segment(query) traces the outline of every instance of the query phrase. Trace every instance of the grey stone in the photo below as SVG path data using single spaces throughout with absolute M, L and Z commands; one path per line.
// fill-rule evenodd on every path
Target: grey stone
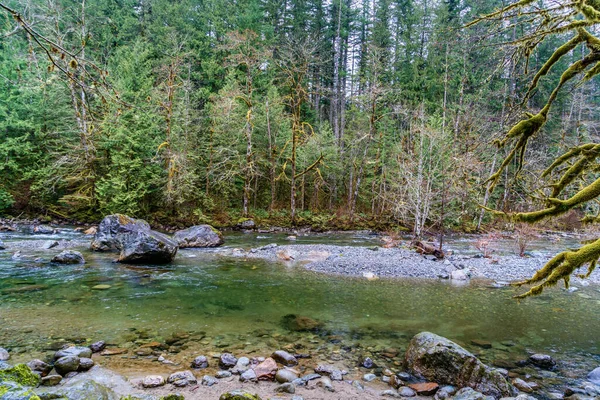
M 54 354 L 54 359 L 56 360 L 63 357 L 68 356 L 74 356 L 79 357 L 90 358 L 92 354 L 91 348 L 80 346 L 72 346 L 65 349 L 60 350 Z
M 405 386 L 398 388 L 398 392 L 401 397 L 412 397 L 416 396 L 416 392 L 412 389 L 409 387 Z
M 90 348 L 94 354 L 100 352 L 105 349 L 106 345 L 107 344 L 103 341 L 99 341 L 90 345 Z
M 142 386 L 145 388 L 151 388 L 163 386 L 166 384 L 164 377 L 159 375 L 151 375 L 145 377 L 142 382 Z
M 471 353 L 455 343 L 447 339 L 429 332 L 423 332 L 413 337 L 406 352 L 406 363 L 411 373 L 419 378 L 434 382 L 462 387 L 468 386 L 484 394 L 499 398 L 503 396 L 511 396 L 517 392 L 499 372 L 485 365 Z
M 220 356 L 219 361 L 219 366 L 223 369 L 227 369 L 231 368 L 235 366 L 238 360 L 236 357 L 229 353 L 224 353 Z
M 71 372 L 77 371 L 79 367 L 80 361 L 79 357 L 72 355 L 62 357 L 55 361 L 54 367 L 58 374 L 64 376 Z
M 202 385 L 210 387 L 218 383 L 218 379 L 217 379 L 214 377 L 208 375 L 204 375 L 201 382 Z
M 232 373 L 236 374 L 240 374 L 246 371 L 250 368 L 250 362 L 249 358 L 245 357 L 240 357 L 237 361 L 235 365 L 232 369 Z
M 362 379 L 366 382 L 370 382 L 376 379 L 377 378 L 375 374 L 365 374 Z
M 168 377 L 167 382 L 174 385 L 178 387 L 183 387 L 192 384 L 196 384 L 197 380 L 191 371 L 187 370 L 183 371 L 179 371 L 172 374 Z
M 285 393 L 294 394 L 295 392 L 295 385 L 292 383 L 286 382 L 288 383 L 284 383 L 278 386 L 275 390 L 278 393 Z
M 554 368 L 556 365 L 556 363 L 552 357 L 548 355 L 542 354 L 534 354 L 529 357 L 529 361 L 536 366 L 540 368 L 549 370 Z
M 351 384 L 354 387 L 359 390 L 363 391 L 365 389 L 363 383 L 357 380 L 353 380 Z
M 55 386 L 59 384 L 62 380 L 62 376 L 58 375 L 49 375 L 42 378 L 41 379 L 41 383 L 39 383 L 43 386 Z
M 39 359 L 35 359 L 26 364 L 33 372 L 38 374 L 42 377 L 44 377 L 49 374 L 53 367 Z
M 331 381 L 328 377 L 322 376 L 316 384 L 317 386 L 322 388 L 330 392 L 335 392 L 335 390 Z
M 83 255 L 80 252 L 71 250 L 65 250 L 60 253 L 52 258 L 51 262 L 62 264 L 84 264 L 85 262 Z
M 513 385 L 519 390 L 526 393 L 531 393 L 534 391 L 530 385 L 526 382 L 519 378 L 515 378 L 512 382 Z
M 285 366 L 291 367 L 292 366 L 296 366 L 298 363 L 297 359 L 292 355 L 286 351 L 282 350 L 276 350 L 271 356 L 276 362 L 284 365 Z
M 240 377 L 240 381 L 243 382 L 254 382 L 258 381 L 256 374 L 253 369 L 249 369 L 241 374 Z
M 10 359 L 10 355 L 8 351 L 5 349 L 0 347 L 0 361 L 7 361 Z
M 275 376 L 276 381 L 280 383 L 292 382 L 297 379 L 298 379 L 298 376 L 293 371 L 286 369 L 281 369 L 279 370 L 278 370 Z
M 191 366 L 192 368 L 197 369 L 203 369 L 208 368 L 209 364 L 208 362 L 208 358 L 202 355 L 197 357 L 192 361 Z
M 217 372 L 215 376 L 216 378 L 221 379 L 228 378 L 232 376 L 232 373 L 229 371 L 223 370 L 221 370 Z
M 90 358 L 80 357 L 79 371 L 87 371 L 92 368 L 95 364 L 95 362 Z
M 491 399 L 483 394 L 469 387 L 466 387 L 461 389 L 456 393 L 452 399 L 455 400 L 493 400 L 493 396 Z
M 371 369 L 375 367 L 375 365 L 373 361 L 370 357 L 361 357 L 359 360 L 359 366 L 364 368 Z
M 593 370 L 587 375 L 587 379 L 591 382 L 595 384 L 600 386 L 600 367 L 598 367 Z
M 390 389 L 380 392 L 380 396 L 385 397 L 390 397 L 399 398 L 401 397 L 399 393 L 397 391 Z
M 195 248 L 216 247 L 222 245 L 224 242 L 223 236 L 220 232 L 209 225 L 200 225 L 196 226 L 193 226 L 189 228 L 175 232 L 172 238 L 176 241 L 180 248 Z

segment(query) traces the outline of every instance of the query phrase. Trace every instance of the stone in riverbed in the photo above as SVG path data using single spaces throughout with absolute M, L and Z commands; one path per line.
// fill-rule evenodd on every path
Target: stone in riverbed
M 227 369 L 231 368 L 235 366 L 238 360 L 236 357 L 229 353 L 224 353 L 220 356 L 219 361 L 219 366 L 223 369 Z
M 410 387 L 404 386 L 399 388 L 398 389 L 398 394 L 402 397 L 412 397 L 416 396 L 416 392 L 412 389 Z
M 107 344 L 103 341 L 99 341 L 90 345 L 90 348 L 94 354 L 100 352 L 105 349 L 106 345 Z
M 540 368 L 549 370 L 553 369 L 556 365 L 556 363 L 552 357 L 548 355 L 542 354 L 534 354 L 529 357 L 529 361 L 536 366 Z
M 39 359 L 35 359 L 26 364 L 34 373 L 38 374 L 42 377 L 43 377 L 47 376 L 52 369 L 53 367 Z
M 297 359 L 292 355 L 286 351 L 282 350 L 276 350 L 271 356 L 276 362 L 282 364 L 287 367 L 296 366 L 298 363 Z
M 429 332 L 422 332 L 413 337 L 406 352 L 406 363 L 412 374 L 422 379 L 462 387 L 468 386 L 482 393 L 496 398 L 513 396 L 517 392 L 499 372 L 485 365 L 472 354 L 457 344 L 447 339 Z
M 10 355 L 8 351 L 5 349 L 0 347 L 0 361 L 7 361 L 10 359 Z
M 249 369 L 241 374 L 239 380 L 242 382 L 257 382 L 258 379 L 257 378 L 256 374 L 253 369 Z
M 321 323 L 315 320 L 305 316 L 299 316 L 292 314 L 287 314 L 282 319 L 282 325 L 287 329 L 291 331 L 295 331 L 299 332 L 306 331 L 316 331 L 323 327 Z
M 531 393 L 534 391 L 532 387 L 526 382 L 523 380 L 519 378 L 515 378 L 512 382 L 513 385 L 518 389 L 523 392 L 527 393 Z
M 324 376 L 319 379 L 319 380 L 316 384 L 317 386 L 322 388 L 330 392 L 335 392 L 335 390 L 332 383 L 330 379 Z
M 191 366 L 192 368 L 197 369 L 203 369 L 208 368 L 209 364 L 208 363 L 208 358 L 205 356 L 198 356 L 192 361 Z
M 588 374 L 587 379 L 591 382 L 599 386 L 600 386 L 600 367 L 597 367 Z
M 53 234 L 57 232 L 57 230 L 47 225 L 37 225 L 33 227 L 33 233 L 36 234 Z
M 377 378 L 375 374 L 365 374 L 362 379 L 366 382 L 370 382 L 376 379 Z
M 145 388 L 153 388 L 157 387 L 164 386 L 166 382 L 163 376 L 155 375 L 151 375 L 145 377 L 142 382 L 142 386 Z
M 87 371 L 92 368 L 95 364 L 95 362 L 90 358 L 81 357 L 80 360 L 79 371 Z
M 245 357 L 240 357 L 237 361 L 236 365 L 230 371 L 234 374 L 240 374 L 246 371 L 250 368 L 250 362 L 249 358 Z
M 495 397 L 485 395 L 475 390 L 470 387 L 466 387 L 459 390 L 454 396 L 451 400 L 493 400 Z
M 359 360 L 359 366 L 364 368 L 371 369 L 375 367 L 375 365 L 373 361 L 370 357 L 361 357 Z
M 294 394 L 295 392 L 295 385 L 291 383 L 287 382 L 289 383 L 284 383 L 279 386 L 275 389 L 275 392 L 279 393 L 283 393 Z
M 62 357 L 55 361 L 54 367 L 58 374 L 64 376 L 71 372 L 77 371 L 79 369 L 80 361 L 79 357 L 72 355 Z
M 55 386 L 59 384 L 62 380 L 62 376 L 58 375 L 49 375 L 47 376 L 42 378 L 41 381 L 41 385 L 44 386 Z
M 425 383 L 418 383 L 409 385 L 409 388 L 413 389 L 418 395 L 425 396 L 431 396 L 435 394 L 439 388 L 439 384 L 432 382 L 429 382 Z
M 275 378 L 277 382 L 282 383 L 291 382 L 298 378 L 298 376 L 293 371 L 286 369 L 281 369 L 276 372 Z
M 208 375 L 204 375 L 202 379 L 201 384 L 209 387 L 214 385 L 218 383 L 218 380 L 214 377 Z
M 253 369 L 255 374 L 258 380 L 273 380 L 276 374 L 278 368 L 276 361 L 269 357 L 264 361 L 257 365 Z
M 244 390 L 238 389 L 240 390 L 235 390 L 224 393 L 219 397 L 219 400 L 263 400 L 257 395 L 259 394 L 251 394 L 251 393 Z
M 178 244 L 180 248 L 195 248 L 216 247 L 222 245 L 224 242 L 223 236 L 220 232 L 209 225 L 200 225 L 196 226 L 193 226 L 189 228 L 175 232 L 173 238 Z
M 223 379 L 231 377 L 233 374 L 229 371 L 223 370 L 219 370 L 215 375 L 216 378 L 219 379 Z
M 168 378 L 167 382 L 174 385 L 174 386 L 181 387 L 187 386 L 191 384 L 197 384 L 197 379 L 190 370 L 184 370 L 186 371 L 181 371 L 171 374 Z
M 0 250 L 5 250 L 6 248 L 2 240 L 0 240 Z
M 83 255 L 79 252 L 71 250 L 65 250 L 60 253 L 52 258 L 51 262 L 62 264 L 84 264 L 85 262 Z
M 63 357 L 69 356 L 73 356 L 86 358 L 90 358 L 92 354 L 92 350 L 90 348 L 81 346 L 73 346 L 57 351 L 54 355 L 54 359 L 56 360 Z

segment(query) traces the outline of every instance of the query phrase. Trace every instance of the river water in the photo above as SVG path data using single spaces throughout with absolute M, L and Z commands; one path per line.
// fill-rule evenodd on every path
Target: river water
M 219 250 L 180 250 L 174 263 L 166 266 L 130 266 L 113 263 L 114 254 L 93 253 L 87 249 L 87 238 L 66 228 L 57 235 L 0 234 L 3 241 L 63 239 L 81 241 L 79 249 L 87 260 L 85 266 L 60 266 L 46 263 L 57 250 L 22 251 L 25 258 L 13 260 L 9 251 L 0 251 L 0 347 L 10 348 L 16 361 L 27 361 L 33 357 L 45 357 L 64 343 L 88 343 L 103 339 L 113 346 L 130 350 L 114 367 L 129 371 L 150 369 L 149 357 L 135 356 L 135 349 L 147 341 L 162 341 L 180 331 L 192 336 L 184 346 L 165 353 L 176 361 L 187 362 L 196 355 L 217 353 L 226 350 L 242 355 L 267 355 L 278 347 L 294 344 L 299 352 L 314 353 L 316 358 L 340 360 L 351 366 L 355 352 L 345 360 L 339 354 L 352 347 L 379 358 L 379 365 L 397 366 L 411 336 L 422 331 L 431 331 L 460 343 L 487 362 L 501 366 L 525 359 L 535 351 L 550 354 L 560 361 L 558 372 L 536 377 L 531 370 L 523 370 L 551 386 L 584 379 L 587 372 L 600 364 L 600 287 L 591 284 L 572 293 L 558 287 L 545 291 L 544 295 L 518 303 L 511 298 L 517 291 L 512 288 L 491 289 L 486 282 L 472 282 L 465 286 L 455 286 L 448 282 L 404 279 L 371 281 L 318 274 L 281 264 L 224 257 Z M 375 236 L 357 234 L 299 237 L 297 242 L 372 246 L 379 243 Z M 285 235 L 237 234 L 226 235 L 227 246 L 248 248 L 285 240 Z M 281 321 L 289 314 L 306 316 L 322 323 L 320 332 L 290 332 Z M 472 241 L 462 238 L 450 239 L 450 247 L 460 252 L 472 251 Z M 390 347 L 399 349 L 398 357 L 379 357 L 380 351 Z M 488 341 L 492 347 L 487 349 L 472 344 L 471 340 Z M 538 251 L 551 251 L 551 246 L 540 245 Z

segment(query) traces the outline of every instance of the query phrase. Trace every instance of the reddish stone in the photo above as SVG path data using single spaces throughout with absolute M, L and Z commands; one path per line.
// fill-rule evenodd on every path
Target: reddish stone
M 434 395 L 437 391 L 439 389 L 439 385 L 436 383 L 430 382 L 426 382 L 428 383 L 422 383 L 412 384 L 408 386 L 413 390 L 418 393 L 416 394 L 427 396 Z
M 100 355 L 105 356 L 109 356 L 127 353 L 128 351 L 127 349 L 115 348 L 107 348 L 100 353 Z
M 253 368 L 254 371 L 258 380 L 274 380 L 275 375 L 278 369 L 277 364 L 273 358 L 269 357 L 264 361 Z

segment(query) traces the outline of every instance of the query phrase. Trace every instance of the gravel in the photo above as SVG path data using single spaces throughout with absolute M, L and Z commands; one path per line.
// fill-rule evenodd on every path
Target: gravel
M 515 255 L 497 256 L 488 259 L 480 256 L 453 254 L 442 260 L 437 260 L 432 256 L 421 255 L 410 249 L 404 248 L 363 247 L 327 245 L 293 245 L 268 245 L 247 251 L 242 249 L 224 249 L 223 255 L 237 257 L 262 259 L 270 261 L 279 261 L 287 264 L 300 265 L 311 271 L 328 274 L 372 278 L 409 278 L 448 279 L 454 270 L 463 270 L 469 278 L 493 279 L 499 287 L 513 281 L 529 278 L 549 260 L 551 256 L 541 255 L 521 257 Z M 600 274 L 592 274 L 588 280 L 593 283 L 600 283 Z M 571 283 L 582 283 L 574 276 Z M 580 269 L 579 273 L 586 271 Z

